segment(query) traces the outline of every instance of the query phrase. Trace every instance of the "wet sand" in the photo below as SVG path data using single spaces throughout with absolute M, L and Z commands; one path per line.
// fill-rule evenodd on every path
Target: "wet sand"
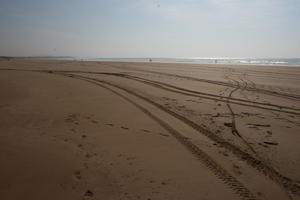
M 300 68 L 292 67 L 209 65 L 146 63 L 85 62 L 79 61 L 13 60 L 7 61 L 1 60 L 0 65 L 0 175 L 1 179 L 0 188 L 1 199 L 48 200 L 59 199 L 143 199 L 147 200 L 202 199 L 300 199 Z

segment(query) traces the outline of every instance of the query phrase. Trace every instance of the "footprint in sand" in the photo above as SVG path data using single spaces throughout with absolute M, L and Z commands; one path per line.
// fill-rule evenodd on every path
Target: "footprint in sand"
M 80 180 L 82 177 L 81 176 L 81 172 L 78 170 L 73 173 L 76 179 Z
M 125 129 L 123 130 L 128 130 L 129 128 L 122 126 L 119 128 Z
M 70 123 L 72 123 L 78 125 L 79 124 L 78 121 L 78 116 L 80 115 L 75 114 L 72 114 L 68 115 L 68 116 L 65 120 L 65 122 Z
M 229 155 L 226 151 L 219 151 L 219 153 L 226 157 L 230 156 Z
M 75 128 L 71 128 L 73 129 L 69 129 L 74 133 L 76 133 L 76 129 Z
M 278 142 L 270 142 L 266 141 L 263 143 L 270 145 L 278 145 Z
M 212 117 L 220 117 L 220 113 L 215 114 L 217 115 L 212 115 Z
M 108 123 L 104 125 L 108 126 L 114 126 L 114 124 Z
M 83 196 L 83 200 L 92 200 L 94 196 L 94 193 L 92 191 L 88 190 L 87 190 Z
M 160 133 L 158 134 L 165 137 L 169 137 L 169 135 L 167 134 Z
M 84 156 L 88 159 L 89 159 L 93 157 L 99 155 L 96 153 L 88 153 Z
M 88 163 L 84 162 L 84 164 L 83 164 L 85 169 L 88 169 Z
M 262 143 L 259 143 L 257 144 L 266 148 L 268 148 L 268 146 L 267 145 Z
M 163 182 L 162 180 L 161 185 L 167 185 L 167 184 L 164 180 Z
M 231 127 L 232 127 L 232 123 L 226 122 L 224 122 L 224 126 Z
M 240 167 L 234 164 L 233 165 L 233 170 L 236 175 L 242 175 L 242 172 L 240 171 Z
M 87 153 L 85 156 L 87 159 L 88 157 L 88 159 L 93 157 L 93 155 Z
M 130 160 L 135 160 L 137 158 L 133 156 L 129 157 L 128 157 L 125 159 L 129 161 Z

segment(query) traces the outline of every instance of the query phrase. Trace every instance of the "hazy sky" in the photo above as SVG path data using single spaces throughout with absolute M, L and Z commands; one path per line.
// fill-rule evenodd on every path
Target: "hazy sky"
M 32 56 L 59 55 L 93 57 L 224 57 L 300 57 L 300 0 L 105 0 L 0 0 L 0 55 L 15 56 Z

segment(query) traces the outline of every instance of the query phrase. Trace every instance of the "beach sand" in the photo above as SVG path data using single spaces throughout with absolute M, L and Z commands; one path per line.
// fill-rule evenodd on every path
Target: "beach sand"
M 118 200 L 135 199 L 154 200 L 267 199 L 300 199 L 300 68 L 296 67 L 180 64 L 107 62 L 28 60 L 0 60 L 0 199 L 11 200 L 77 200 Z

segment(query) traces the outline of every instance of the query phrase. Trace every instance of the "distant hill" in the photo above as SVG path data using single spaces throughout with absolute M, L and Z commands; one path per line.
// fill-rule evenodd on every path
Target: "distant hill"
M 74 57 L 68 56 L 33 56 L 23 57 L 7 56 L 0 56 L 0 59 L 4 60 L 17 59 L 75 59 Z

